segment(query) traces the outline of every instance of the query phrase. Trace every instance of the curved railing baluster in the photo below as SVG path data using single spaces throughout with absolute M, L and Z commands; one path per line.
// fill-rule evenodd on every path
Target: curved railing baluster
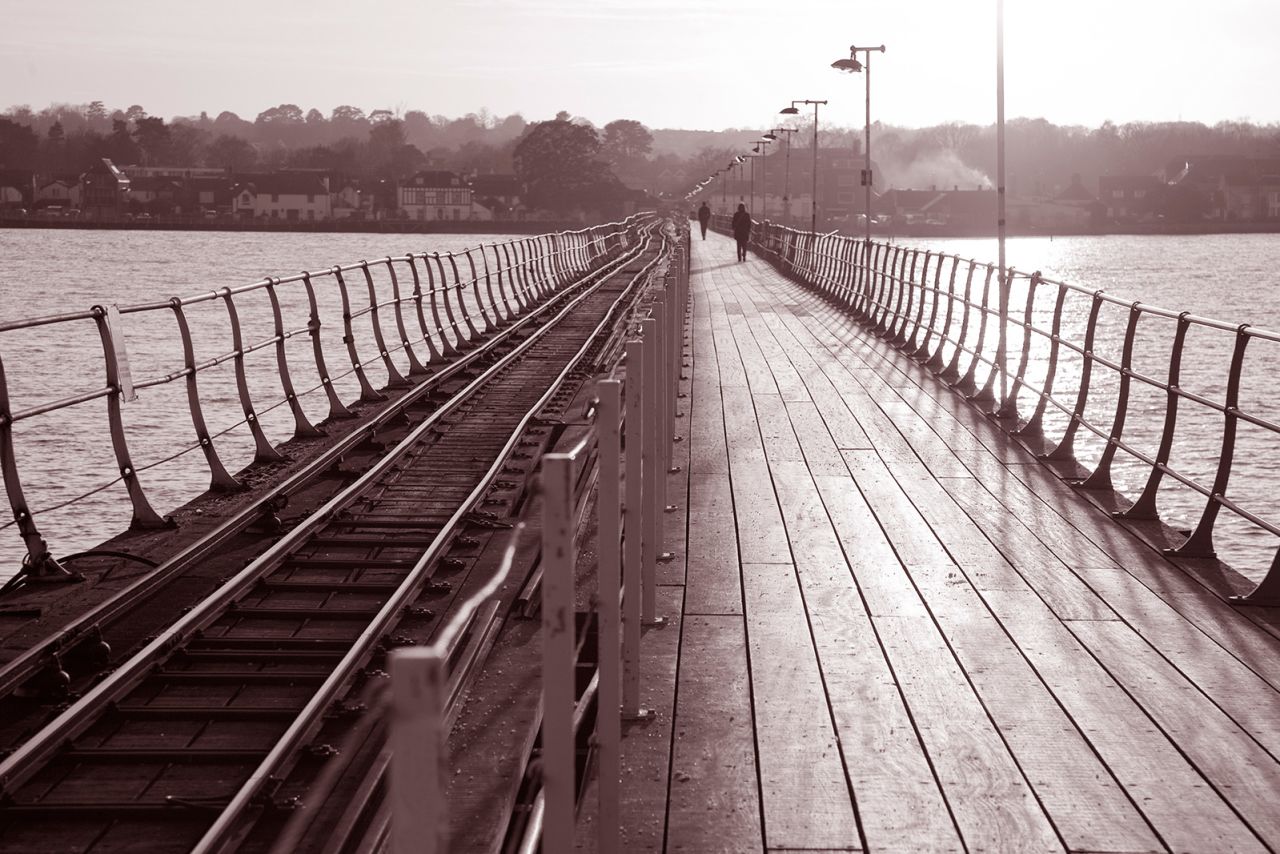
M 459 306 L 459 310 L 468 331 L 467 341 L 468 347 L 474 346 L 480 334 L 473 322 L 471 312 L 465 303 L 464 292 L 465 284 L 461 277 L 454 253 L 449 251 L 445 256 L 448 258 L 453 275 L 454 281 L 452 288 Z
M 1083 421 L 1089 393 L 1092 368 L 1094 360 L 1093 351 L 1099 313 L 1103 302 L 1103 291 L 1095 291 L 1090 308 L 1083 347 L 1081 375 L 1076 402 L 1062 438 L 1057 446 L 1045 456 L 1045 459 L 1075 461 L 1074 444 L 1075 437 Z
M 1235 344 L 1230 365 L 1223 412 L 1224 422 L 1221 448 L 1214 481 L 1199 522 L 1183 544 L 1170 551 L 1174 556 L 1188 558 L 1211 558 L 1216 556 L 1213 540 L 1214 527 L 1221 508 L 1221 501 L 1226 495 L 1235 455 L 1235 440 L 1239 418 L 1239 395 L 1245 350 L 1249 342 L 1248 330 L 1251 324 L 1242 324 L 1237 327 Z
M 402 376 L 391 357 L 389 349 L 386 344 L 379 317 L 379 303 L 375 286 L 367 260 L 360 260 L 359 266 L 367 285 L 369 300 L 369 307 L 368 312 L 376 348 L 384 364 L 388 379 L 386 388 L 403 388 L 412 384 Z
M 1178 390 L 1180 381 L 1181 363 L 1187 333 L 1190 327 L 1189 312 L 1183 311 L 1177 318 L 1173 343 L 1171 348 L 1166 387 L 1166 408 L 1159 445 L 1156 456 L 1143 491 L 1130 507 L 1116 514 L 1125 519 L 1146 520 L 1159 518 L 1157 502 L 1158 491 L 1171 455 L 1176 427 L 1180 396 Z
M 226 470 L 218 455 L 204 418 L 197 380 L 198 372 L 195 357 L 194 344 L 180 297 L 173 297 L 169 302 L 177 324 L 183 350 L 184 368 L 188 404 L 194 431 L 210 472 L 212 490 L 226 492 L 243 490 L 243 485 Z
M 489 334 L 498 327 L 489 316 L 485 308 L 485 304 L 480 292 L 478 271 L 470 249 L 466 249 L 464 253 L 469 266 L 473 288 L 473 294 L 478 310 L 483 321 L 482 334 Z M 493 303 L 491 285 L 488 291 L 490 303 Z
M 369 381 L 356 347 L 356 340 L 352 325 L 353 315 L 347 286 L 340 267 L 334 266 L 331 271 L 339 288 L 343 310 L 344 340 L 353 371 L 361 388 L 361 400 L 369 402 L 387 399 L 385 395 L 375 390 Z
M 428 365 L 438 363 L 444 358 L 436 346 L 431 328 L 424 314 L 422 284 L 417 265 L 418 260 L 422 260 L 423 266 L 427 271 L 429 283 L 431 282 L 430 265 L 427 261 L 425 255 L 416 257 L 413 253 L 406 255 L 413 280 L 413 287 L 415 311 L 421 334 L 421 340 L 426 343 L 428 350 Z M 428 288 L 433 288 L 433 284 L 429 284 Z M 438 316 L 436 327 L 438 331 Z
M 326 394 L 330 409 L 326 420 L 330 420 L 354 417 L 354 413 L 341 401 L 328 372 L 321 335 L 322 323 L 320 318 L 317 300 L 311 274 L 303 272 L 302 279 L 308 300 L 310 313 L 309 317 L 308 328 L 312 342 L 314 361 L 320 383 Z
M 279 283 L 278 277 L 268 277 L 265 288 L 271 305 L 276 349 L 277 370 L 283 394 L 294 419 L 294 437 L 298 438 L 322 436 L 324 432 L 315 427 L 306 416 L 294 387 L 287 359 L 286 342 L 292 333 L 287 332 L 284 325 L 282 309 L 276 289 Z
M 163 527 L 170 524 L 153 509 L 146 497 L 128 448 L 127 436 L 123 422 L 121 405 L 126 393 L 122 385 L 121 366 L 116 353 L 123 352 L 123 342 L 117 342 L 117 335 L 123 331 L 116 329 L 111 312 L 102 306 L 94 306 L 92 310 L 99 333 L 103 351 L 106 384 L 109 392 L 106 398 L 109 431 L 118 469 L 131 501 L 132 519 L 130 527 L 135 529 Z M 117 312 L 114 319 L 120 318 Z
M 413 349 L 405 325 L 402 306 L 402 298 L 397 274 L 394 265 L 394 259 L 388 255 L 381 263 L 385 263 L 392 287 L 394 309 L 393 313 L 397 331 L 403 350 L 409 362 L 409 377 L 422 376 L 429 373 L 420 361 Z
M 441 343 L 441 350 L 445 357 L 454 357 L 460 352 L 447 333 L 447 328 L 453 331 L 455 338 L 460 339 L 447 298 L 446 275 L 438 252 L 434 252 L 429 258 L 435 262 L 436 273 L 432 273 L 432 265 L 425 255 L 422 263 L 427 272 L 432 314 L 435 327 Z M 439 306 L 440 300 L 444 302 L 448 326 L 441 320 Z
M 13 412 L 11 408 L 3 359 L 0 357 L 0 470 L 14 520 L 27 551 L 21 572 L 0 588 L 0 593 L 8 590 L 23 575 L 34 576 L 43 579 L 79 580 L 79 576 L 67 571 L 50 553 L 46 542 L 40 532 L 27 503 L 18 470 L 13 433 Z
M 255 443 L 255 462 L 278 462 L 284 459 L 267 438 L 259 422 L 251 397 L 244 364 L 245 352 L 242 330 L 237 309 L 230 288 L 224 288 L 219 291 L 227 313 L 231 330 L 233 361 L 233 369 L 239 398 L 244 418 Z
M 1132 358 L 1135 338 L 1139 321 L 1142 315 L 1141 303 L 1135 301 L 1131 306 L 1122 349 L 1120 378 L 1111 431 L 1098 463 L 1093 472 L 1079 486 L 1083 489 L 1112 489 L 1111 467 L 1123 437 L 1123 430 L 1126 422 L 1132 376 Z

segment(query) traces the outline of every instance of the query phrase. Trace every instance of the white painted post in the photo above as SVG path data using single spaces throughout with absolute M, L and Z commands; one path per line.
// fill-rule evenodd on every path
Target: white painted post
M 659 467 L 662 456 L 661 447 L 661 338 L 659 321 L 652 316 L 641 321 L 642 333 L 645 343 L 645 360 L 642 414 L 644 421 L 643 479 L 644 487 L 643 503 L 645 516 L 642 543 L 642 622 L 647 625 L 659 624 L 661 620 L 656 616 L 656 563 L 661 547 L 660 535 L 663 510 Z
M 641 612 L 643 561 L 642 545 L 647 515 L 644 510 L 643 475 L 644 430 L 643 395 L 644 372 L 647 360 L 646 345 L 642 340 L 630 340 L 625 343 L 626 363 L 626 448 L 625 475 L 626 481 L 624 579 L 623 648 L 624 657 L 623 714 L 629 718 L 641 717 L 639 658 L 642 616 Z
M 545 454 L 542 459 L 543 517 L 541 608 L 543 654 L 542 669 L 543 718 L 542 725 L 542 776 L 546 808 L 541 840 L 542 850 L 549 852 L 569 852 L 573 850 L 575 815 L 575 749 L 573 729 L 575 698 L 574 672 L 575 618 L 574 589 L 574 535 L 572 523 L 572 490 L 573 458 L 566 454 Z
M 392 808 L 391 847 L 393 854 L 442 854 L 447 850 L 448 828 L 445 799 L 446 733 L 444 729 L 444 709 L 447 684 L 446 662 L 439 651 L 426 647 L 395 650 L 390 657 L 391 698 L 389 743 L 392 753 L 390 773 L 390 797 Z
M 621 725 L 619 692 L 621 544 L 621 446 L 620 427 L 621 383 L 616 380 L 603 380 L 597 385 L 600 407 L 596 424 L 599 437 L 600 478 L 598 512 L 599 551 L 598 570 L 598 657 L 600 678 L 598 699 L 597 728 L 599 751 L 599 803 L 598 848 L 600 852 L 620 851 L 619 818 L 621 765 L 620 758 Z

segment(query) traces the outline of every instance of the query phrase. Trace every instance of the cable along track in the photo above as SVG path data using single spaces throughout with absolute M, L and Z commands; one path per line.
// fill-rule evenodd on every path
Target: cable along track
M 215 851 L 234 843 L 264 810 L 290 808 L 272 797 L 279 782 L 295 768 L 305 747 L 322 755 L 330 748 L 308 743 L 337 710 L 355 722 L 361 709 L 341 704 L 380 672 L 372 668 L 394 629 L 399 642 L 423 642 L 445 616 L 449 586 L 432 578 L 469 512 L 482 500 L 510 456 L 522 454 L 518 442 L 535 415 L 566 399 L 557 389 L 613 326 L 618 309 L 631 299 L 653 263 L 662 239 L 649 227 L 636 248 L 612 269 L 620 270 L 569 299 L 549 323 L 473 379 L 458 376 L 445 390 L 455 394 L 366 473 L 75 702 L 0 764 L 0 851 Z

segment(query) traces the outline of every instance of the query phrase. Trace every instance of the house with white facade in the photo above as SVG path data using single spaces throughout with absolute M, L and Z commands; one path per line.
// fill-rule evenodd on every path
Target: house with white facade
M 397 187 L 397 206 L 406 218 L 423 221 L 446 221 L 493 220 L 493 212 L 475 199 L 472 189 L 454 172 L 435 170 L 419 171 Z
M 232 191 L 232 213 L 239 218 L 254 218 L 277 219 L 293 222 L 326 220 L 332 217 L 332 204 L 327 179 L 311 174 L 278 172 L 240 177 Z

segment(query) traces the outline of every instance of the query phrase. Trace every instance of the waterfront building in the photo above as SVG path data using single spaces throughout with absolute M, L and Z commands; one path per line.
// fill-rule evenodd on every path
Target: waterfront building
M 443 221 L 490 220 L 494 218 L 493 212 L 476 200 L 473 189 L 464 182 L 455 172 L 440 170 L 423 170 L 397 186 L 397 208 L 405 218 L 423 221 Z
M 80 177 L 82 208 L 91 215 L 102 217 L 112 217 L 120 214 L 129 196 L 131 185 L 130 178 L 108 158 L 102 158 Z
M 49 207 L 60 207 L 65 209 L 80 208 L 81 188 L 78 178 L 51 177 L 37 183 L 35 194 L 35 204 L 36 208 Z
M 264 218 L 293 222 L 326 220 L 331 218 L 332 204 L 327 178 L 305 173 L 277 172 L 264 174 L 240 176 L 232 191 L 232 213 L 239 218 Z
M 1099 189 L 1098 198 L 1105 208 L 1105 216 L 1110 220 L 1123 222 L 1145 219 L 1155 214 L 1164 185 L 1156 175 L 1104 175 L 1099 177 Z

